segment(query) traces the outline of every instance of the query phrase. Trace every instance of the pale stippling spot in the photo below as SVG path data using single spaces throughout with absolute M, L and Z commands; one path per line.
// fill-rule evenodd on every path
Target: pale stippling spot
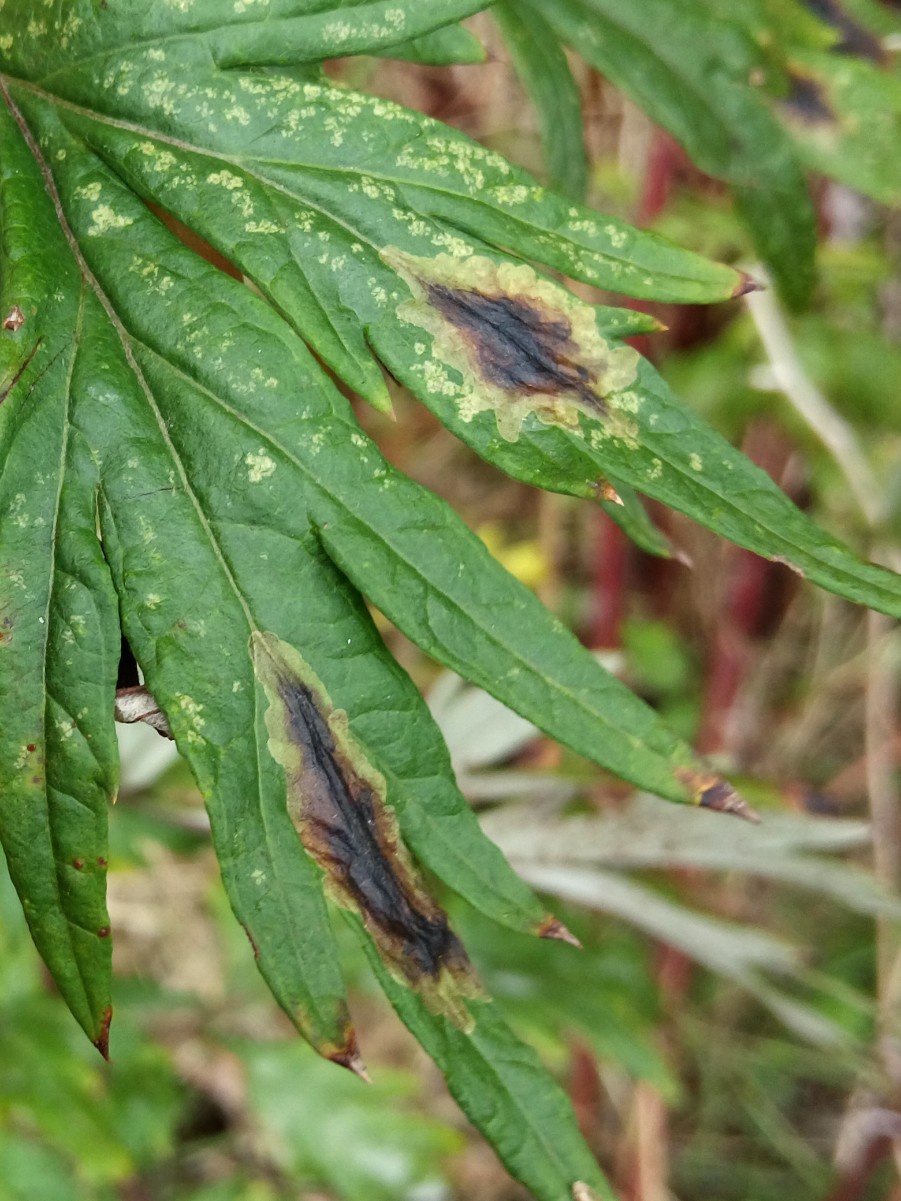
M 246 232 L 252 234 L 272 234 L 279 233 L 281 229 L 279 225 L 269 219 L 255 222 L 247 222 L 244 227 Z
M 613 225 L 607 225 L 604 229 L 604 233 L 613 247 L 620 250 L 628 241 L 628 234 L 625 230 Z M 593 230 L 584 232 L 596 233 L 596 227 Z M 571 228 L 575 229 L 575 225 Z
M 101 193 L 101 184 L 98 182 L 94 182 L 76 188 L 74 194 L 77 199 L 84 199 L 93 202 L 97 200 Z
M 177 164 L 177 159 L 171 152 L 158 147 L 151 142 L 145 141 L 139 144 L 137 148 L 142 154 L 149 158 L 153 159 L 154 166 L 161 171 L 171 171 Z
M 234 191 L 243 187 L 243 179 L 226 170 L 207 174 L 207 182 L 216 186 L 221 186 L 230 191 Z
M 224 112 L 224 116 L 227 121 L 234 121 L 243 126 L 249 125 L 250 121 L 250 115 L 245 108 L 236 104 Z
M 312 453 L 317 454 L 320 452 L 325 442 L 325 435 L 323 431 L 318 431 L 309 438 L 308 445 L 309 448 Z
M 239 680 L 235 680 L 232 685 L 231 692 L 235 694 L 243 690 L 243 683 Z
M 330 40 L 333 44 L 337 45 L 349 39 L 353 32 L 353 26 L 347 22 L 340 22 L 334 21 L 325 25 L 322 31 L 324 38 Z
M 45 35 L 47 31 L 47 26 L 45 21 L 41 20 L 31 19 L 28 24 L 27 29 L 27 34 L 32 37 L 41 37 Z
M 94 237 L 103 235 L 114 229 L 125 228 L 133 224 L 133 218 L 124 214 L 117 213 L 108 205 L 103 204 L 96 207 L 91 213 L 92 223 L 86 231 L 87 236 Z
M 164 0 L 164 3 L 169 7 L 183 13 L 187 13 L 191 8 L 193 0 Z
M 350 437 L 351 443 L 359 448 L 364 448 L 367 444 L 366 438 L 359 433 L 353 432 Z
M 267 874 L 261 870 L 263 869 L 256 868 L 251 874 L 251 878 L 258 886 L 262 887 L 265 883 L 267 879 Z
M 621 411 L 633 414 L 637 413 L 641 406 L 641 398 L 639 394 L 631 390 L 622 390 L 609 396 L 609 401 L 611 405 Z
M 663 466 L 662 461 L 658 458 L 654 458 L 650 468 L 647 473 L 650 479 L 655 480 L 659 479 L 663 472 Z
M 258 483 L 270 477 L 275 472 L 277 464 L 261 447 L 257 454 L 249 453 L 244 457 L 244 462 L 248 469 L 248 479 L 250 483 Z
M 71 739 L 75 732 L 75 723 L 70 720 L 58 720 L 55 724 L 56 729 L 62 740 L 67 741 Z
M 151 61 L 160 62 L 164 62 L 166 57 L 164 51 L 158 48 L 150 48 L 147 52 L 147 56 Z
M 179 708 L 179 710 L 189 718 L 195 729 L 201 730 L 205 725 L 205 720 L 201 715 L 205 706 L 195 701 L 189 694 L 177 694 L 174 698 L 175 705 Z
M 474 254 L 474 247 L 458 236 L 447 232 L 439 232 L 430 239 L 433 246 L 446 250 L 453 258 L 465 258 Z
M 495 187 L 489 191 L 489 196 L 499 204 L 511 206 L 523 204 L 536 190 L 520 184 L 509 184 Z
M 14 768 L 17 770 L 21 770 L 29 761 L 31 754 L 28 750 L 27 746 L 23 745 L 14 763 Z
M 280 385 L 277 377 L 267 376 L 261 368 L 255 367 L 249 372 L 249 377 L 253 382 L 269 389 L 275 389 Z M 231 339 L 220 341 L 220 346 L 231 346 Z
M 85 616 L 81 614 L 72 614 L 69 618 L 69 624 L 76 636 L 81 636 L 85 634 L 87 624 Z
M 449 377 L 444 367 L 437 361 L 430 359 L 426 363 L 414 365 L 414 371 L 422 377 L 427 391 L 431 394 L 453 397 L 465 397 L 464 390 Z M 461 417 L 467 421 L 471 421 L 478 409 L 474 407 L 467 405 L 465 409 L 461 406 Z
M 162 602 L 162 598 L 159 594 L 151 593 L 144 598 L 144 604 L 146 608 L 153 610 L 159 607 Z
M 0 36 L 0 50 L 7 51 L 14 45 L 14 37 L 8 34 L 6 35 Z
M 75 636 L 71 629 L 65 627 L 61 632 L 61 640 L 67 645 L 75 645 Z
M 58 161 L 62 161 L 65 160 L 67 153 L 65 149 L 58 149 L 55 156 Z
M 416 342 L 414 345 L 414 352 L 417 356 L 421 356 L 425 353 L 427 348 L 425 344 L 421 342 Z
M 698 454 L 692 453 L 689 458 L 689 462 L 692 470 L 699 473 L 703 468 L 703 460 Z
M 6 576 L 10 584 L 23 590 L 27 589 L 23 572 L 19 570 L 8 572 Z

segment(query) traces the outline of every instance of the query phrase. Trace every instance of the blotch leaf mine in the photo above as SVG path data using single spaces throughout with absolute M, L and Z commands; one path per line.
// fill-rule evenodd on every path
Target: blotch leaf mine
M 266 715 L 270 752 L 285 771 L 288 812 L 306 850 L 324 871 L 326 890 L 337 903 L 358 913 L 391 973 L 410 987 L 417 989 L 434 1012 L 442 1012 L 466 1029 L 472 1023 L 463 999 L 481 997 L 482 991 L 464 949 L 440 906 L 426 893 L 402 841 L 394 814 L 387 802 L 385 778 L 373 768 L 349 731 L 346 713 L 333 707 L 320 680 L 295 649 L 270 633 L 254 633 L 252 643 L 255 670 L 270 703 Z
M 431 334 L 434 356 L 446 369 L 435 372 L 434 361 L 424 368 L 425 388 L 452 396 L 462 419 L 468 422 L 481 411 L 494 411 L 499 433 L 509 441 L 517 441 L 525 418 L 532 412 L 544 423 L 578 431 L 581 414 L 617 428 L 622 424 L 616 409 L 615 393 L 625 390 L 636 378 L 638 355 L 631 347 L 613 346 L 600 334 L 594 310 L 526 265 L 475 255 L 460 259 L 445 254 L 423 259 L 388 247 L 381 256 L 406 282 L 413 296 L 397 307 L 398 318 Z

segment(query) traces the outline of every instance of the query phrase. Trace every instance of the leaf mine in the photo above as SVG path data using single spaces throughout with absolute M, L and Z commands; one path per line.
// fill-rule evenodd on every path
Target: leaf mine
M 420 992 L 431 1011 L 444 1014 L 465 1029 L 472 1025 L 463 999 L 484 996 L 462 944 L 449 926 L 447 915 L 424 891 L 400 835 L 394 813 L 386 803 L 384 778 L 373 768 L 350 733 L 346 713 L 333 707 L 322 684 L 297 651 L 269 632 L 252 635 L 253 665 L 270 704 L 266 714 L 270 751 L 286 774 L 288 812 L 306 850 L 325 873 L 326 891 L 339 904 L 358 913 L 390 971 L 402 982 Z
M 453 398 L 463 419 L 469 421 L 480 411 L 495 411 L 499 434 L 508 441 L 517 441 L 525 417 L 533 412 L 542 422 L 580 432 L 580 413 L 609 427 L 609 432 L 624 435 L 629 424 L 619 415 L 616 394 L 628 388 L 636 379 L 638 355 L 631 347 L 613 347 L 599 332 L 594 310 L 523 264 L 497 262 L 484 256 L 418 258 L 389 246 L 381 256 L 405 281 L 413 295 L 398 306 L 397 317 L 432 334 L 434 361 L 419 364 L 427 389 Z

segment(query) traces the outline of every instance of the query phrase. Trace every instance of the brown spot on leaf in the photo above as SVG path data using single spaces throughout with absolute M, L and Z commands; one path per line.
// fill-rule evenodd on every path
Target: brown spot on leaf
M 43 335 L 37 339 L 29 352 L 14 373 L 11 379 L 0 388 L 0 405 L 4 402 L 12 390 L 24 374 L 39 348 L 43 340 Z
M 788 94 L 782 101 L 784 108 L 807 125 L 819 125 L 835 122 L 835 115 L 826 100 L 821 86 L 815 79 L 803 74 L 793 72 L 789 74 L 790 86 Z
M 537 929 L 540 938 L 563 941 L 582 950 L 582 945 L 579 939 L 572 934 L 565 925 L 552 915 L 548 915 Z
M 255 961 L 258 961 L 260 956 L 259 948 L 248 926 L 242 922 L 241 924 L 251 946 Z
M 26 750 L 31 753 L 36 752 L 36 744 L 30 743 L 26 745 Z
M 254 665 L 271 705 L 266 715 L 270 751 L 286 772 L 288 810 L 306 850 L 326 873 L 327 888 L 337 902 L 358 912 L 387 966 L 402 981 L 421 992 L 427 1004 L 465 1026 L 472 1024 L 462 998 L 483 995 L 461 942 L 450 928 L 446 913 L 425 893 L 400 836 L 396 820 L 385 800 L 386 784 L 348 732 L 346 714 L 332 707 L 323 686 L 296 650 L 270 634 L 253 634 Z
M 111 930 L 109 926 L 101 926 L 97 931 L 97 936 L 100 938 L 106 938 L 110 936 Z
M 112 1016 L 112 1008 L 108 1006 L 103 1015 L 101 1023 L 100 1032 L 97 1038 L 92 1041 L 105 1060 L 109 1061 L 109 1033 Z
M 82 871 L 85 865 L 85 861 L 81 858 L 75 858 L 72 862 L 73 868 L 78 871 Z
M 734 789 L 727 781 L 717 774 L 686 768 L 677 770 L 676 777 L 691 792 L 694 802 L 701 807 L 720 812 L 730 813 L 754 823 L 759 823 L 760 817 Z
M 355 1033 L 351 1030 L 345 1046 L 327 1055 L 328 1059 L 352 1072 L 367 1084 L 373 1083 L 359 1052 Z
M 736 299 L 751 292 L 765 290 L 765 285 L 746 272 L 741 271 L 739 281 L 732 293 L 732 298 Z
M 107 867 L 107 859 L 101 856 L 96 859 L 97 866 L 102 869 Z
M 13 305 L 3 322 L 3 329 L 16 333 L 26 321 L 25 316 L 19 305 Z

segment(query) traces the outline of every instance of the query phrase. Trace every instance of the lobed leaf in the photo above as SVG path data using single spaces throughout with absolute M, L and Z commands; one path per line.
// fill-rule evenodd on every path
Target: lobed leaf
M 507 0 L 500 0 L 491 10 L 503 36 L 515 69 L 538 115 L 543 154 L 550 183 L 558 191 L 576 201 L 584 200 L 588 176 L 580 93 L 563 51 L 551 27 L 540 12 Z

